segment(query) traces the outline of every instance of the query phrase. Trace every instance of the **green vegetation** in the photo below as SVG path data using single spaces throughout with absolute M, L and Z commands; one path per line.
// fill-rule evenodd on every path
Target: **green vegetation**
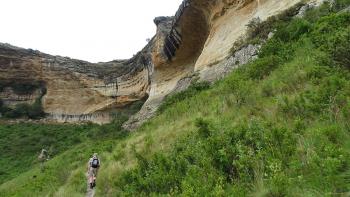
M 290 22 L 280 23 L 274 37 L 263 46 L 258 60 L 235 71 L 231 76 L 219 82 L 211 89 L 201 93 L 194 99 L 188 99 L 173 105 L 166 113 L 179 107 L 196 108 L 200 111 L 205 112 L 197 107 L 207 103 L 208 107 L 218 99 L 216 109 L 195 121 L 196 129 L 180 139 L 168 153 L 156 153 L 147 159 L 138 153 L 138 165 L 135 169 L 125 172 L 115 184 L 123 195 L 130 196 L 136 195 L 149 196 L 167 194 L 189 196 L 223 196 L 227 193 L 244 196 L 254 193 L 258 195 L 277 196 L 312 196 L 344 194 L 350 190 L 350 149 L 349 136 L 350 72 L 342 67 L 348 66 L 350 26 L 350 14 L 331 14 L 320 19 L 314 24 L 306 19 L 294 19 Z
M 297 14 L 301 7 L 305 5 L 305 3 L 301 2 L 277 15 L 269 17 L 267 20 L 263 21 L 262 22 L 260 18 L 255 18 L 252 20 L 250 22 L 247 26 L 247 34 L 246 38 L 239 39 L 239 40 L 234 43 L 231 49 L 232 54 L 249 44 L 263 44 L 267 40 L 270 33 L 275 33 L 276 29 L 282 30 L 281 25 L 284 25 L 289 22 L 292 21 L 296 14 Z M 317 14 L 319 14 L 319 11 L 317 11 Z M 321 15 L 317 15 L 318 18 Z
M 187 98 L 193 97 L 201 91 L 208 89 L 209 89 L 210 85 L 209 82 L 197 82 L 195 81 L 190 84 L 190 86 L 185 90 L 168 96 L 159 108 L 158 111 L 160 113 L 170 106 Z
M 45 125 L 25 123 L 19 124 L 0 124 L 0 150 L 2 150 L 0 164 L 2 167 L 0 171 L 0 177 L 1 175 L 0 184 L 22 173 L 38 164 L 37 158 L 42 148 L 44 148 L 49 151 L 50 157 L 54 157 L 72 148 L 76 145 L 84 142 L 96 139 L 100 140 L 103 139 L 113 139 L 121 137 L 125 135 L 125 133 L 121 128 L 121 123 L 125 121 L 125 119 L 121 119 L 110 124 L 101 126 L 92 124 L 80 125 Z
M 10 87 L 16 94 L 20 95 L 24 95 L 33 93 L 35 90 L 40 89 L 43 87 L 43 82 L 39 81 L 18 82 L 14 81 L 0 81 L 0 92 L 2 92 L 6 87 Z
M 26 117 L 32 119 L 38 119 L 44 117 L 45 114 L 43 110 L 41 102 L 41 98 L 39 98 L 31 105 L 30 105 L 26 103 L 18 104 L 13 108 L 8 107 L 4 105 L 0 105 L 0 113 L 4 115 L 2 116 L 5 118 L 13 119 L 17 118 Z
M 304 19 L 277 20 L 272 26 L 276 29 L 275 36 L 264 44 L 257 60 L 239 68 L 227 77 L 210 86 L 199 84 L 193 84 L 190 89 L 167 98 L 158 115 L 134 132 L 122 137 L 95 137 L 96 141 L 92 143 L 91 138 L 79 137 L 81 143 L 60 154 L 47 162 L 45 173 L 40 173 L 39 168 L 35 167 L 16 178 L 0 185 L 0 194 L 6 196 L 83 196 L 86 190 L 85 169 L 86 162 L 92 152 L 99 152 L 102 162 L 97 181 L 97 196 L 277 196 L 348 196 L 350 189 L 350 75 L 348 60 L 350 13 L 334 13 L 350 4 L 349 0 L 336 1 L 337 10 L 326 5 L 318 9 L 309 11 Z M 111 124 L 111 133 L 118 132 L 121 128 L 114 128 Z M 77 131 L 84 134 L 89 126 L 82 131 Z M 101 127 L 89 125 L 97 130 Z
M 6 106 L 2 100 L 0 98 L 0 115 L 1 113 L 3 118 L 13 119 L 26 117 L 27 118 L 33 119 L 37 119 L 41 118 L 45 116 L 45 114 L 43 110 L 41 101 L 42 97 L 46 94 L 46 90 L 44 86 L 43 82 L 36 81 L 23 83 L 15 82 L 6 82 L 0 81 L 0 92 L 2 92 L 3 91 L 5 87 L 10 87 L 16 95 L 27 95 L 32 94 L 35 90 L 39 90 L 41 91 L 41 95 L 37 98 L 33 104 L 23 103 L 18 104 L 13 107 Z

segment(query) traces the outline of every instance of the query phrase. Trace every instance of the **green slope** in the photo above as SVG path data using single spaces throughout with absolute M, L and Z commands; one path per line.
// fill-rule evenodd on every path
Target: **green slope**
M 350 69 L 349 61 L 350 31 L 350 13 L 334 14 L 346 5 L 350 5 L 348 1 L 337 1 L 335 10 L 326 5 L 317 10 L 309 11 L 305 19 L 292 19 L 288 17 L 272 20 L 265 27 L 277 30 L 274 37 L 265 44 L 257 60 L 236 70 L 226 78 L 208 87 L 204 84 L 195 85 L 186 91 L 168 98 L 158 115 L 129 136 L 112 139 L 101 139 L 94 143 L 88 140 L 59 155 L 48 162 L 46 171 L 42 173 L 35 168 L 0 186 L 0 196 L 84 196 L 86 188 L 84 174 L 88 157 L 93 152 L 101 153 L 102 165 L 97 182 L 96 196 L 205 196 L 346 196 L 350 189 Z

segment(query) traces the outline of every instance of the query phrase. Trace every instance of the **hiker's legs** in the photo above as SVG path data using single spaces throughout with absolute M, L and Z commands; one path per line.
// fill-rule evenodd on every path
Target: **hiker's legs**
M 40 164 L 40 168 L 41 172 L 44 172 L 45 168 L 44 163 L 44 161 L 41 161 Z
M 96 168 L 92 168 L 93 173 L 96 178 L 97 176 L 98 169 Z
M 97 184 L 95 183 L 96 175 L 97 171 L 96 168 L 89 167 L 91 168 L 89 168 L 88 177 L 89 185 L 92 190 L 95 186 Z
M 90 167 L 88 173 L 88 180 L 90 188 L 91 190 L 93 188 L 94 184 L 94 177 L 93 168 Z
M 93 176 L 94 176 L 92 168 L 90 167 L 88 171 L 88 179 L 90 184 L 91 182 L 92 179 L 93 181 Z

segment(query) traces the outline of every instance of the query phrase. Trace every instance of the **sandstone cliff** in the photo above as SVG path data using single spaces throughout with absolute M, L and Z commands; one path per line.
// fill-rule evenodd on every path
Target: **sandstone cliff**
M 241 51 L 239 57 L 232 56 L 231 48 L 236 41 L 245 35 L 248 23 L 255 18 L 265 19 L 295 5 L 301 0 L 184 0 L 174 17 L 158 17 L 154 21 L 157 26 L 157 33 L 149 43 L 135 56 L 129 60 L 119 60 L 103 63 L 93 64 L 88 62 L 57 56 L 53 56 L 36 51 L 23 49 L 0 43 L 0 82 L 9 82 L 20 81 L 24 83 L 32 81 L 36 81 L 45 86 L 46 93 L 43 97 L 42 102 L 45 111 L 51 119 L 55 119 L 59 121 L 75 121 L 88 120 L 101 123 L 107 122 L 111 120 L 109 113 L 111 109 L 121 108 L 135 101 L 148 97 L 141 110 L 125 124 L 125 128 L 132 130 L 140 125 L 148 118 L 152 116 L 165 96 L 174 91 L 186 88 L 189 84 L 193 76 L 200 76 L 201 80 L 215 81 L 234 68 L 233 62 L 241 61 L 245 63 L 257 54 L 257 47 L 251 46 Z M 10 103 L 13 97 L 18 97 L 8 88 L 6 93 L 0 94 L 0 98 L 6 99 Z M 39 96 L 34 94 L 24 96 L 21 102 L 32 102 L 33 98 Z
M 277 14 L 297 4 L 301 0 L 185 0 L 180 7 L 175 16 L 170 27 L 167 28 L 167 33 L 164 32 L 162 27 L 170 24 L 167 21 L 157 20 L 158 31 L 155 37 L 155 44 L 152 54 L 154 69 L 149 97 L 140 112 L 131 118 L 125 125 L 126 128 L 131 130 L 137 127 L 154 114 L 162 99 L 171 92 L 188 87 L 193 76 L 199 75 L 201 80 L 214 81 L 220 78 L 230 71 L 236 66 L 235 63 L 238 59 L 240 64 L 245 63 L 254 57 L 257 53 L 258 46 L 249 46 L 235 54 L 232 54 L 231 49 L 234 43 L 246 35 L 247 25 L 252 19 L 259 18 L 264 21 L 269 17 Z
M 100 123 L 110 122 L 110 115 L 106 112 L 112 108 L 122 107 L 134 101 L 142 99 L 148 95 L 150 80 L 149 73 L 153 68 L 152 63 L 148 54 L 149 47 L 147 47 L 130 60 L 115 61 L 103 63 L 93 64 L 83 61 L 57 56 L 53 56 L 36 51 L 23 49 L 4 44 L 0 44 L 0 81 L 6 88 L 1 91 L 0 96 L 5 101 L 5 104 L 23 102 L 32 103 L 34 99 L 39 96 L 36 89 L 33 93 L 22 95 L 15 94 L 11 87 L 6 87 L 6 84 L 12 84 L 16 83 L 25 84 L 36 82 L 40 82 L 46 88 L 46 93 L 42 100 L 43 107 L 49 118 L 59 120 L 57 121 L 71 122 L 85 120 L 89 120 Z

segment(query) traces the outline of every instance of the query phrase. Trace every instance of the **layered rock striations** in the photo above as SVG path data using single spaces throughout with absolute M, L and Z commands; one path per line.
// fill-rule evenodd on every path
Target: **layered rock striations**
M 283 11 L 301 1 L 299 0 L 184 0 L 174 17 L 157 17 L 154 21 L 157 27 L 157 33 L 144 49 L 131 59 L 94 64 L 88 62 L 57 56 L 53 56 L 36 51 L 22 49 L 2 44 L 0 48 L 0 81 L 38 81 L 45 85 L 47 91 L 42 100 L 45 112 L 52 118 L 63 121 L 71 120 L 75 121 L 88 120 L 98 122 L 109 122 L 110 118 L 106 113 L 115 108 L 122 108 L 134 101 L 148 97 L 141 110 L 123 126 L 130 130 L 136 128 L 147 119 L 152 116 L 165 96 L 175 91 L 185 89 L 189 84 L 193 76 L 200 76 L 201 80 L 213 81 L 221 77 L 235 67 L 237 62 L 245 63 L 256 56 L 258 47 L 252 46 L 232 54 L 231 48 L 235 42 L 245 36 L 248 22 L 256 18 L 264 20 Z
M 259 18 L 264 21 L 269 17 L 277 14 L 297 4 L 301 0 L 195 0 L 184 0 L 171 23 L 164 18 L 159 18 L 155 19 L 158 30 L 155 39 L 155 44 L 152 54 L 152 58 L 154 66 L 150 94 L 148 99 L 140 112 L 131 118 L 125 125 L 126 128 L 131 130 L 137 127 L 154 114 L 162 99 L 167 95 L 174 91 L 181 90 L 188 86 L 193 76 L 200 76 L 200 80 L 214 81 L 220 78 L 229 72 L 237 66 L 236 62 L 241 65 L 254 58 L 257 54 L 259 46 L 249 46 L 233 55 L 231 50 L 235 42 L 245 37 L 247 26 L 252 19 Z
M 36 51 L 23 49 L 4 44 L 0 44 L 0 83 L 5 84 L 13 84 L 17 83 L 24 84 L 39 82 L 44 86 L 46 93 L 42 99 L 42 105 L 49 118 L 64 122 L 73 122 L 83 120 L 101 123 L 109 122 L 112 118 L 106 112 L 113 108 L 119 108 L 129 104 L 134 101 L 143 99 L 148 94 L 150 82 L 150 69 L 153 69 L 151 59 L 147 47 L 130 60 L 116 61 L 94 64 L 88 62 L 57 56 L 53 56 Z M 19 96 L 14 93 L 11 87 L 5 87 L 0 94 L 0 98 L 8 103 L 15 103 L 16 99 L 22 102 L 32 103 L 39 96 L 36 92 L 40 90 L 35 90 L 34 93 Z

